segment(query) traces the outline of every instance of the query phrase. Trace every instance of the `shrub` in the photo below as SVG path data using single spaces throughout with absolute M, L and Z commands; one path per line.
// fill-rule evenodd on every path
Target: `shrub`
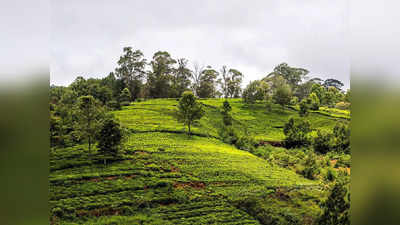
M 350 152 L 350 127 L 347 125 L 343 123 L 337 123 L 333 130 L 335 145 L 335 149 L 339 152 L 343 152 L 347 154 L 351 153 Z
M 123 101 L 119 104 L 122 106 L 129 106 L 130 104 L 130 102 L 128 101 Z
M 311 131 L 310 123 L 306 120 L 300 120 L 296 122 L 295 122 L 293 118 L 290 118 L 288 122 L 284 125 L 284 133 L 286 136 L 284 143 L 287 148 L 291 148 L 303 146 L 306 146 L 310 144 L 310 136 L 309 134 Z
M 327 131 L 323 130 L 318 130 L 317 132 L 317 136 L 315 137 L 313 141 L 313 145 L 314 151 L 324 154 L 333 150 L 334 148 L 334 141 L 333 134 Z
M 294 96 L 293 96 L 290 101 L 290 105 L 297 105 L 299 100 L 298 101 L 298 97 Z
M 230 144 L 236 144 L 236 143 L 238 140 L 238 135 L 236 130 L 231 126 L 222 126 L 220 130 L 219 128 L 219 136 L 222 138 L 223 142 Z
M 300 103 L 299 107 L 300 106 L 299 114 L 302 118 L 303 117 L 308 115 L 308 109 L 309 109 L 306 99 L 303 99 Z
M 312 180 L 316 178 L 316 174 L 317 176 L 320 172 L 320 169 L 317 163 L 316 157 L 315 154 L 310 151 L 309 151 L 306 156 L 304 164 L 304 168 L 302 172 L 302 174 L 305 178 L 312 179 Z
M 310 108 L 310 109 L 314 110 L 318 110 L 320 106 L 320 101 L 318 97 L 315 93 L 311 93 L 308 98 L 309 98 Z
M 334 181 L 336 179 L 337 175 L 336 171 L 330 168 L 327 170 L 327 171 L 325 179 L 329 181 Z
M 337 104 L 336 102 L 335 108 L 343 110 L 346 110 L 350 108 L 350 103 L 348 102 L 338 102 Z
M 222 112 L 223 119 L 223 123 L 225 126 L 229 126 L 232 125 L 233 119 L 230 113 L 230 112 L 232 109 L 228 101 L 225 100 L 223 103 Z
M 121 106 L 119 102 L 115 100 L 110 100 L 112 101 L 107 102 L 107 107 L 108 107 L 113 110 L 120 110 L 121 108 Z

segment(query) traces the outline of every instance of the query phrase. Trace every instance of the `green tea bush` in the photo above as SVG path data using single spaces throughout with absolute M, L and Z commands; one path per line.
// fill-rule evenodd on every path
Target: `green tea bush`
M 350 107 L 350 103 L 348 102 L 338 102 L 337 104 L 336 102 L 335 108 L 343 110 L 348 110 Z

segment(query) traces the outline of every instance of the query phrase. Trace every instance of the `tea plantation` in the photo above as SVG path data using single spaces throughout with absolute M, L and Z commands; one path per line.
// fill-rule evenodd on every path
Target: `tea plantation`
M 221 124 L 221 115 L 220 110 L 223 100 L 219 99 L 208 99 L 200 100 L 206 113 L 193 128 L 193 135 L 189 136 L 185 133 L 187 128 L 176 120 L 174 113 L 178 103 L 176 99 L 155 99 L 133 103 L 113 113 L 130 132 L 125 144 L 124 152 L 113 158 L 108 160 L 106 165 L 96 155 L 96 149 L 90 156 L 86 145 L 80 145 L 64 148 L 52 148 L 50 153 L 49 198 L 51 224 L 313 224 L 321 213 L 319 204 L 327 197 L 330 181 L 325 178 L 328 171 L 333 171 L 339 176 L 346 176 L 344 170 L 349 170 L 349 155 L 328 154 L 315 156 L 321 172 L 312 180 L 298 172 L 304 167 L 302 160 L 309 155 L 305 149 L 286 149 L 269 145 L 270 142 L 279 143 L 284 139 L 283 127 L 289 117 L 298 117 L 297 108 L 282 109 L 278 106 L 267 112 L 262 104 L 245 105 L 240 99 L 230 99 L 234 127 L 241 132 L 253 136 L 257 141 L 264 144 L 259 146 L 255 152 L 244 151 L 222 141 L 219 135 Z M 311 112 L 308 118 L 313 128 L 332 129 L 338 121 L 347 122 L 350 117 L 348 111 L 323 109 Z

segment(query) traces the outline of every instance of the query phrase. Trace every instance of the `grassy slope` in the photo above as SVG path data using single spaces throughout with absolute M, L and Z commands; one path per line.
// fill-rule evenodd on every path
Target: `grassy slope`
M 294 214 L 305 219 L 315 217 L 319 212 L 316 204 L 323 193 L 320 192 L 321 186 L 318 182 L 305 179 L 291 171 L 272 164 L 247 152 L 239 150 L 212 137 L 189 136 L 179 133 L 169 133 L 164 131 L 180 132 L 186 129 L 172 117 L 177 100 L 150 100 L 129 106 L 115 113 L 122 123 L 137 132 L 130 136 L 127 145 L 127 152 L 117 160 L 104 167 L 101 163 L 88 159 L 85 145 L 71 148 L 52 150 L 50 166 L 50 203 L 52 210 L 52 221 L 56 224 L 82 223 L 93 224 L 136 224 L 141 222 L 151 224 L 203 224 L 207 223 L 226 224 L 259 224 L 254 214 L 245 212 L 237 203 L 244 199 L 255 197 L 264 200 L 269 213 L 278 215 L 288 221 Z M 282 140 L 283 136 L 281 127 L 289 116 L 296 116 L 297 112 L 288 110 L 283 113 L 276 109 L 267 114 L 261 105 L 256 105 L 250 110 L 238 100 L 231 100 L 234 120 L 240 120 L 243 124 L 238 126 L 242 128 L 246 125 L 251 133 L 261 140 Z M 220 117 L 219 110 L 213 107 L 221 106 L 222 100 L 201 100 L 206 106 L 206 115 L 193 130 L 199 134 L 217 136 Z M 332 127 L 337 119 L 314 113 L 310 118 L 313 126 Z M 298 190 L 289 193 L 290 199 L 282 198 L 281 190 L 292 189 Z

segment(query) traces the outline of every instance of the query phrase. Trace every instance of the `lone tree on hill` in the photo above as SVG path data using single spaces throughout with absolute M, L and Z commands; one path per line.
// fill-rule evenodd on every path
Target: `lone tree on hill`
M 80 132 L 80 133 L 83 138 L 88 140 L 88 144 L 89 156 L 91 152 L 91 145 L 95 137 L 102 120 L 104 117 L 103 110 L 96 101 L 93 96 L 82 96 L 78 99 L 77 108 L 77 113 L 76 115 L 78 119 L 76 124 L 77 128 Z
M 98 135 L 98 143 L 99 153 L 103 155 L 104 157 L 104 163 L 106 166 L 106 157 L 109 156 L 113 157 L 117 156 L 118 153 L 121 148 L 121 146 L 123 139 L 123 131 L 119 124 L 115 119 L 111 118 L 107 118 L 104 122 Z
M 204 114 L 204 110 L 203 110 L 201 105 L 197 102 L 196 98 L 192 92 L 188 91 L 187 91 L 183 93 L 182 97 L 179 102 L 177 114 L 177 117 L 178 121 L 183 123 L 188 126 L 188 133 L 190 136 L 191 132 L 191 126 L 195 121 L 200 119 Z

